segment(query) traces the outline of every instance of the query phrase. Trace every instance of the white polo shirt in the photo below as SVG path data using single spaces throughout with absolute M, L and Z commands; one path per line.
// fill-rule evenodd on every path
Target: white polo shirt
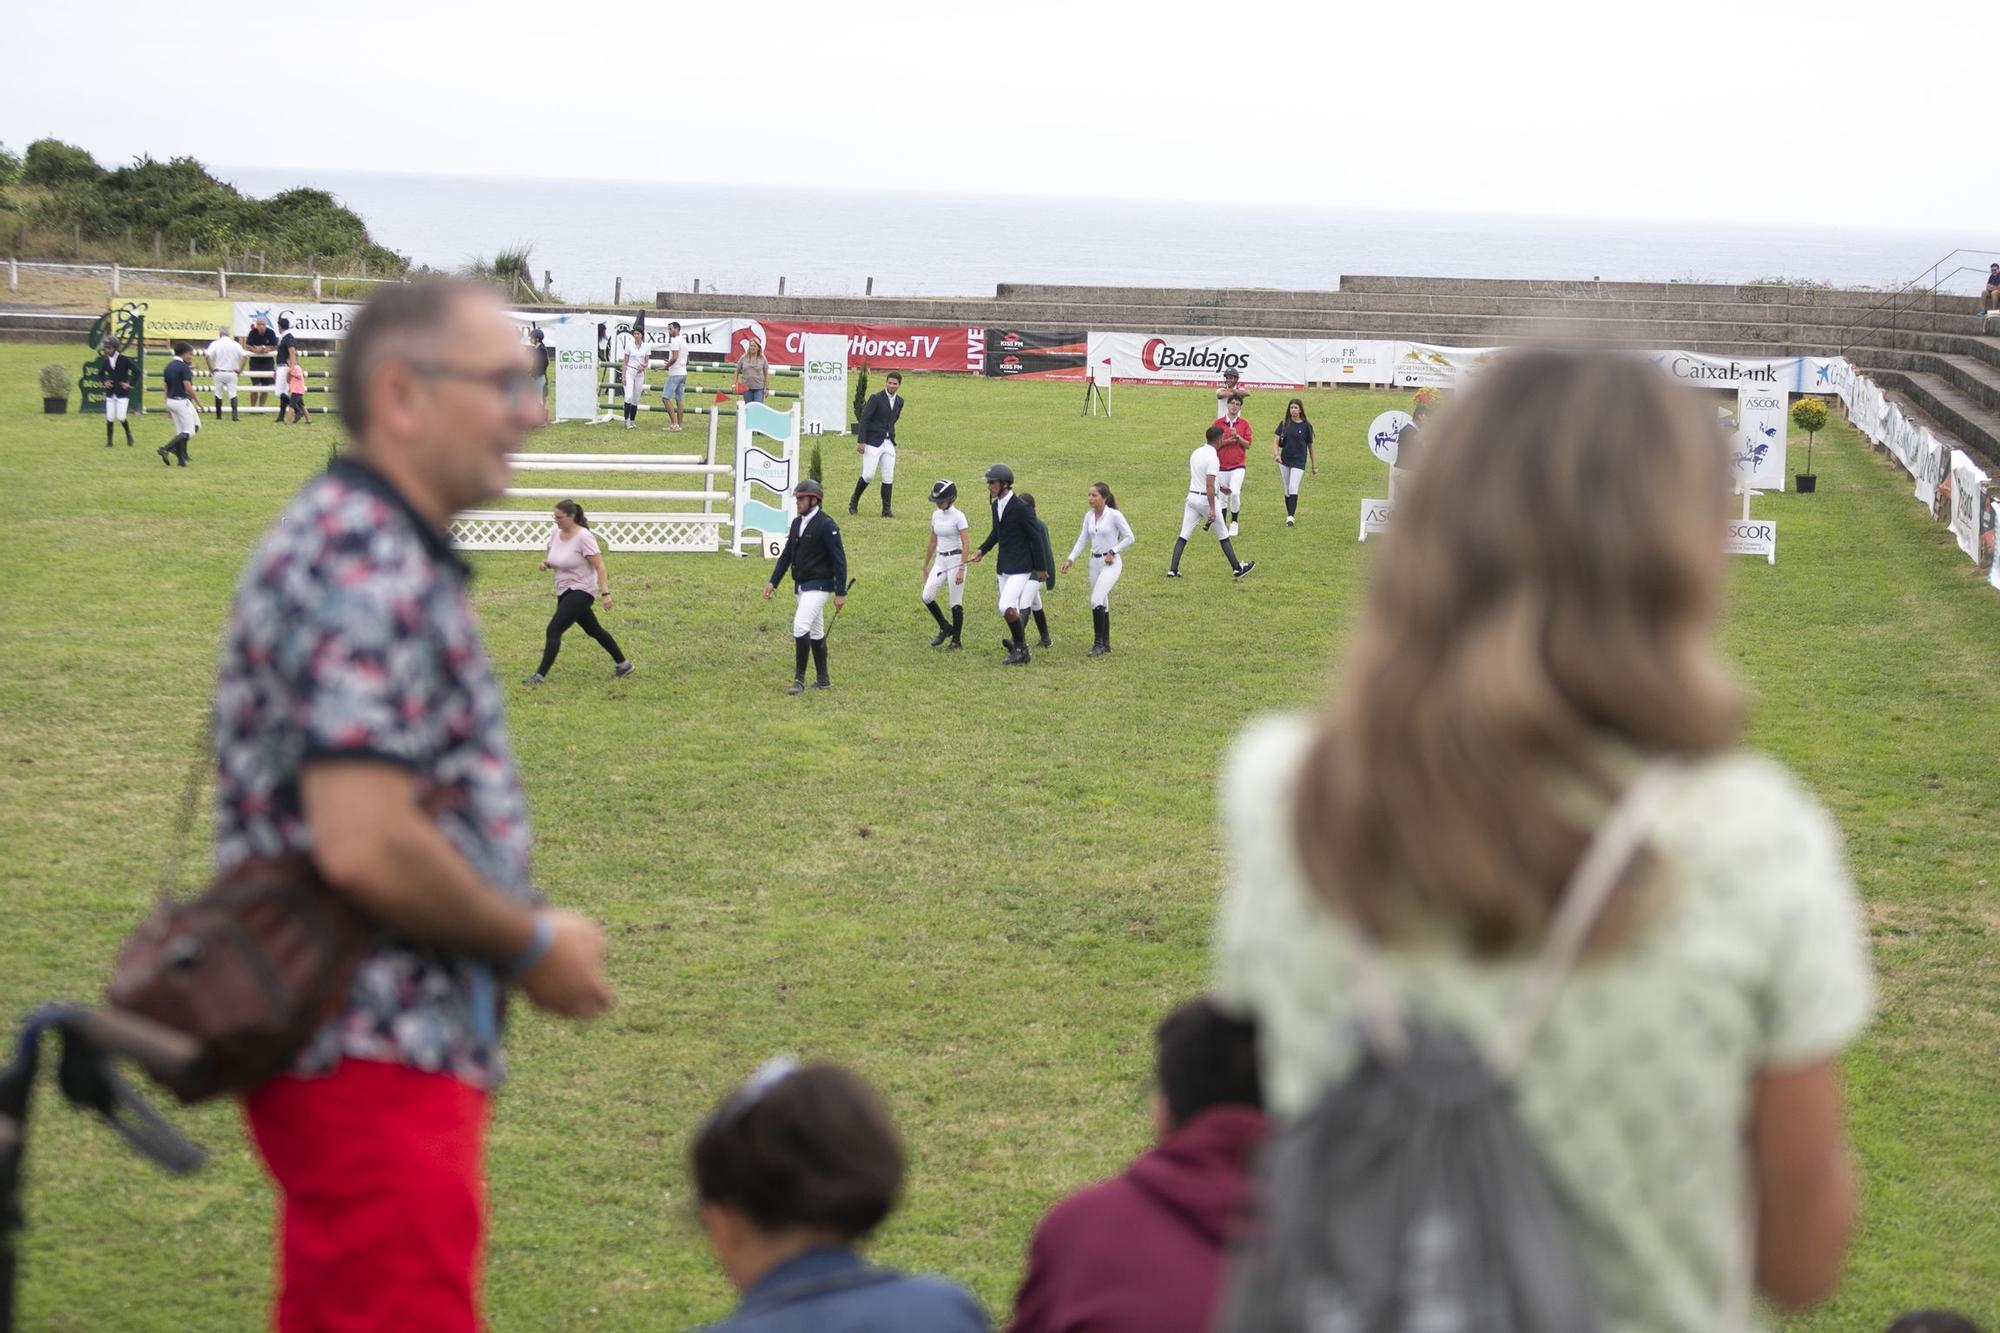
M 687 375 L 687 350 L 684 335 L 675 334 L 668 337 L 666 345 L 666 375 L 671 376 L 683 376 Z
M 212 369 L 221 372 L 238 372 L 244 364 L 245 354 L 243 346 L 232 337 L 219 337 L 206 346 L 205 355 Z
M 1190 496 L 1206 497 L 1208 493 L 1207 479 L 1219 476 L 1221 471 L 1217 449 L 1206 443 L 1191 451 L 1189 462 L 1190 470 Z

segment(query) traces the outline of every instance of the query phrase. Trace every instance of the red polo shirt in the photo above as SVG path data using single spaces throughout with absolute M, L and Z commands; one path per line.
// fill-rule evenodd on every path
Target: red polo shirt
M 1225 432 L 1224 436 L 1216 445 L 1220 468 L 1225 471 L 1240 469 L 1246 467 L 1247 449 L 1252 437 L 1250 425 L 1246 418 L 1239 416 L 1233 424 L 1225 417 L 1218 417 L 1212 424 Z

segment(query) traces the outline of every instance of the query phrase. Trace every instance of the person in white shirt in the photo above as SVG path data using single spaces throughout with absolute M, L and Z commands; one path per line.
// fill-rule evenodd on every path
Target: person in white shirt
M 935 509 L 931 517 L 931 532 L 924 555 L 924 567 L 928 570 L 921 597 L 939 627 L 929 646 L 954 651 L 962 648 L 963 604 L 966 552 L 969 547 L 969 525 L 965 515 L 955 505 L 957 490 L 955 483 L 947 479 L 936 483 L 929 494 Z M 947 588 L 951 614 L 949 622 L 937 604 L 938 591 Z
M 663 403 L 669 419 L 665 429 L 671 431 L 681 431 L 683 427 L 684 396 L 688 371 L 687 346 L 678 321 L 669 321 L 668 329 Z
M 635 429 L 645 375 L 650 359 L 650 351 L 645 340 L 642 315 L 629 332 L 622 356 L 623 395 L 625 424 L 628 430 Z
M 1236 578 L 1240 579 L 1250 572 L 1256 562 L 1238 562 L 1226 525 L 1219 521 L 1222 517 L 1217 494 L 1218 478 L 1221 470 L 1216 445 L 1224 436 L 1223 426 L 1211 425 L 1206 431 L 1204 443 L 1191 452 L 1189 488 L 1184 507 L 1183 523 L 1172 553 L 1168 577 L 1180 578 L 1179 563 L 1188 540 L 1198 528 L 1211 524 L 1219 539 L 1220 547 Z
M 1094 643 L 1087 655 L 1097 656 L 1109 653 L 1109 595 L 1122 573 L 1123 563 L 1119 556 L 1136 542 L 1133 530 L 1116 505 L 1115 497 L 1107 483 L 1095 482 L 1087 489 L 1087 507 L 1079 537 L 1058 571 L 1066 574 L 1087 545 L 1090 552 L 1090 597 L 1095 633 Z
M 232 421 L 239 420 L 237 403 L 239 375 L 246 359 L 245 349 L 233 336 L 227 327 L 219 328 L 217 337 L 204 349 L 204 357 L 210 371 L 216 415 L 220 420 L 224 398 L 228 399 Z

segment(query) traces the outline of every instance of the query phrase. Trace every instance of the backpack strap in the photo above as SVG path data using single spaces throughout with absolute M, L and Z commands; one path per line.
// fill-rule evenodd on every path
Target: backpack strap
M 1641 769 L 1603 821 L 1571 874 L 1541 948 L 1525 980 L 1514 1028 L 1498 1055 L 1500 1075 L 1512 1077 L 1546 1019 L 1616 886 L 1648 839 L 1652 818 L 1671 784 L 1680 775 L 1680 766 L 1663 760 Z
M 1498 1053 L 1497 1072 L 1505 1079 L 1515 1072 L 1545 1020 L 1610 895 L 1646 839 L 1651 819 L 1671 782 L 1680 773 L 1679 765 L 1663 760 L 1642 768 L 1601 823 L 1570 876 L 1541 948 L 1525 981 L 1516 1024 Z M 1358 1021 L 1366 1041 L 1386 1059 L 1398 1059 L 1408 1050 L 1409 1042 L 1401 1004 L 1378 951 L 1357 931 L 1352 931 Z

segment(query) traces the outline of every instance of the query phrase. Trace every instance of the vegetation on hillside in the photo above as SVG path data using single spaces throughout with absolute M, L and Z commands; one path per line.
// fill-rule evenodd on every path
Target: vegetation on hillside
M 240 267 L 253 255 L 274 272 L 314 265 L 323 272 L 363 268 L 371 272 L 396 273 L 408 270 L 408 259 L 374 242 L 363 219 L 324 190 L 297 187 L 260 200 L 217 178 L 192 156 L 161 161 L 145 156 L 108 171 L 84 149 L 49 138 L 31 143 L 22 157 L 0 147 L 0 242 L 17 255 L 109 258 L 142 265 L 168 259 L 205 266 L 232 261 Z

